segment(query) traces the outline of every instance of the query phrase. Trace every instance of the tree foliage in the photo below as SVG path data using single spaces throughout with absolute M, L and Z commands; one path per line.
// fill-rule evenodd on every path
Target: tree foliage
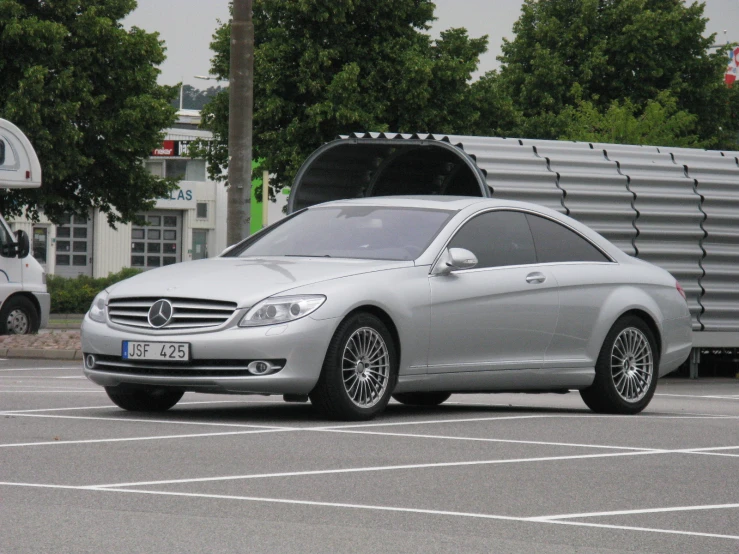
M 162 140 L 162 130 L 173 123 L 175 110 L 169 105 L 178 88 L 157 85 L 158 65 L 164 61 L 164 49 L 156 33 L 148 33 L 138 28 L 124 29 L 120 21 L 137 6 L 135 0 L 61 0 L 41 2 L 30 0 L 0 0 L 0 116 L 14 122 L 27 134 L 38 153 L 43 173 L 43 187 L 35 190 L 10 191 L 0 196 L 0 208 L 5 215 L 18 215 L 26 204 L 32 217 L 40 209 L 54 221 L 67 212 L 85 213 L 92 206 L 106 211 L 110 222 L 131 220 L 137 211 L 153 206 L 155 199 L 164 195 L 171 189 L 171 183 L 154 177 L 147 172 L 142 162 Z
M 255 158 L 266 158 L 265 166 L 277 176 L 277 184 L 289 184 L 305 158 L 317 147 L 341 134 L 359 130 L 452 133 L 470 132 L 480 119 L 480 102 L 475 103 L 469 81 L 487 44 L 487 37 L 470 38 L 464 29 L 451 29 L 442 33 L 438 40 L 432 40 L 425 32 L 433 18 L 434 4 L 428 0 L 306 0 L 291 2 L 279 0 L 254 0 L 255 44 L 255 104 L 254 127 Z M 227 165 L 228 91 L 221 94 L 203 110 L 205 126 L 213 131 L 216 139 L 208 155 L 213 176 L 218 176 Z M 230 26 L 226 23 L 217 29 L 211 46 L 215 53 L 211 72 L 222 78 L 228 78 L 230 54 Z
M 683 110 L 678 110 L 675 99 L 665 92 L 655 100 L 648 100 L 642 111 L 629 99 L 622 102 L 616 100 L 604 111 L 599 111 L 590 101 L 581 101 L 576 108 L 571 106 L 566 107 L 561 114 L 564 131 L 559 138 L 563 140 L 625 144 L 688 147 L 703 148 L 703 144 L 694 132 L 698 117 Z
M 566 106 L 575 106 L 581 99 L 604 113 L 616 101 L 643 108 L 666 90 L 673 96 L 678 110 L 697 115 L 696 132 L 702 140 L 711 141 L 716 145 L 726 143 L 735 133 L 738 124 L 731 116 L 730 95 L 723 83 L 722 75 L 726 60 L 721 52 L 709 53 L 714 36 L 704 37 L 706 20 L 703 16 L 704 3 L 688 4 L 681 0 L 525 0 L 520 17 L 514 25 L 515 39 L 503 41 L 500 73 L 502 84 L 524 116 L 522 135 L 553 139 L 562 132 L 560 113 Z

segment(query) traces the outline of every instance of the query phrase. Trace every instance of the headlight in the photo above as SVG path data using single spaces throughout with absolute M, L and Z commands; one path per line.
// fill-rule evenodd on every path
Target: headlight
M 238 325 L 242 327 L 263 326 L 289 322 L 303 317 L 317 310 L 325 301 L 326 297 L 322 295 L 303 295 L 299 296 L 289 296 L 269 298 L 260 302 L 249 310 Z
M 107 291 L 103 291 L 97 295 L 93 301 L 88 314 L 92 320 L 98 322 L 105 323 L 106 319 L 105 306 L 108 296 Z

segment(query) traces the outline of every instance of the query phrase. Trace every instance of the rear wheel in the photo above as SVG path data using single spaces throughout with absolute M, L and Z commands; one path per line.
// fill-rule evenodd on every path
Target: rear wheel
M 182 397 L 185 392 L 161 387 L 139 387 L 119 386 L 117 387 L 105 387 L 106 392 L 111 400 L 119 407 L 129 411 L 144 412 L 159 412 L 168 410 L 176 404 Z
M 411 393 L 399 393 L 392 396 L 395 400 L 405 405 L 420 406 L 436 406 L 441 404 L 450 398 L 451 393 L 443 392 L 413 392 Z
M 367 313 L 357 313 L 341 323 L 330 343 L 318 383 L 309 396 L 313 405 L 330 418 L 344 420 L 367 420 L 374 417 L 385 409 L 396 382 L 398 365 L 395 344 L 387 328 L 379 318 Z
M 658 376 L 659 359 L 653 334 L 643 320 L 634 316 L 626 316 L 617 321 L 607 335 L 596 363 L 596 375 L 593 384 L 586 389 L 580 391 L 581 397 L 589 408 L 596 412 L 604 413 L 633 414 L 641 412 L 650 402 L 655 392 Z

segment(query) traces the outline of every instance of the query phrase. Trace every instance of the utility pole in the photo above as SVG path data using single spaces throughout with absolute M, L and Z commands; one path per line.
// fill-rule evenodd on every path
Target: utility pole
M 229 104 L 229 133 L 228 144 L 229 156 L 228 179 L 227 242 L 230 246 L 249 235 L 248 220 L 250 216 L 252 147 L 254 32 L 252 13 L 253 0 L 233 0 L 233 15 L 231 23 Z

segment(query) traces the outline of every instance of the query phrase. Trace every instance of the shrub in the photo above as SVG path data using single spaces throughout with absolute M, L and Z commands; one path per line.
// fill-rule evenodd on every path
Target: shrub
M 58 314 L 82 314 L 87 312 L 95 296 L 110 285 L 141 273 L 141 269 L 125 268 L 118 272 L 110 274 L 103 278 L 94 278 L 82 275 L 75 278 L 68 278 L 52 275 L 47 275 L 47 288 L 51 298 L 51 313 Z

